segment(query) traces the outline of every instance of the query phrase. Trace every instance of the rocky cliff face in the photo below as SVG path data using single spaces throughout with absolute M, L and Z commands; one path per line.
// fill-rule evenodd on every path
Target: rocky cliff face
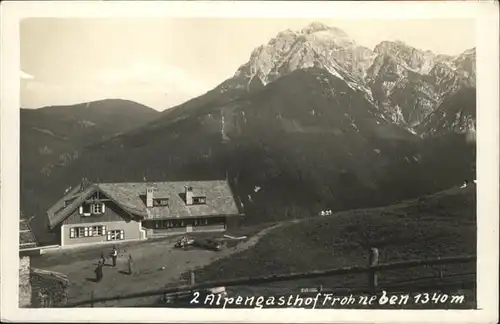
M 346 81 L 351 88 L 363 91 L 370 97 L 370 90 L 364 86 L 364 81 L 368 67 L 370 66 L 375 56 L 371 50 L 358 44 L 343 31 L 337 28 L 329 27 L 319 23 L 314 23 L 298 31 L 288 30 L 281 32 L 266 45 L 262 45 L 253 51 L 248 62 L 240 67 L 233 78 L 224 82 L 229 86 L 241 88 L 245 87 L 249 90 L 253 89 L 252 85 L 265 85 L 284 75 L 299 69 L 316 67 L 325 69 L 334 75 Z
M 467 84 L 472 87 L 476 87 L 476 48 L 472 48 L 463 52 L 463 53 L 453 58 L 453 65 L 457 67 L 459 75 L 464 79 Z
M 455 133 L 466 134 L 467 140 L 475 141 L 476 123 L 476 89 L 471 87 L 462 87 L 456 92 L 448 94 L 444 99 L 441 105 L 434 111 L 418 126 L 418 130 L 424 137 L 439 136 L 445 135 L 449 133 Z
M 394 121 L 412 128 L 420 123 L 441 104 L 446 96 L 456 92 L 461 88 L 475 85 L 475 49 L 469 50 L 458 56 L 437 55 L 429 51 L 422 51 L 407 45 L 399 41 L 394 42 L 381 42 L 374 50 L 378 55 L 371 67 L 366 81 L 373 93 L 377 105 L 386 108 Z
M 281 32 L 267 44 L 256 48 L 252 53 L 248 62 L 241 66 L 232 78 L 225 81 L 220 87 L 222 93 L 231 89 L 241 89 L 247 91 L 258 89 L 279 78 L 296 70 L 313 67 L 322 68 L 345 81 L 352 89 L 363 92 L 365 98 L 378 107 L 383 115 L 389 120 L 410 129 L 419 124 L 442 103 L 444 97 L 459 90 L 462 86 L 475 86 L 475 49 L 470 49 L 457 56 L 443 55 L 417 49 L 399 41 L 383 41 L 372 50 L 360 45 L 339 28 L 330 27 L 320 23 L 313 23 L 298 31 L 288 30 Z

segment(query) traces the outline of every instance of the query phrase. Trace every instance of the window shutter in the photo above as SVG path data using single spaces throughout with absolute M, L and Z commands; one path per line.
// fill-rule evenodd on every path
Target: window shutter
M 108 231 L 107 234 L 107 239 L 108 241 L 111 240 L 111 231 Z
M 106 204 L 102 203 L 102 213 L 106 212 L 105 211 L 105 205 Z
M 94 228 L 90 227 L 88 229 L 88 236 L 93 236 L 93 229 Z
M 124 238 L 124 230 L 120 230 L 120 240 L 123 240 Z
M 80 206 L 79 209 L 79 214 L 83 214 L 83 206 Z
M 102 226 L 102 234 L 103 236 L 106 235 L 106 226 Z
M 74 228 L 70 228 L 70 238 L 74 238 L 75 236 L 75 229 Z
M 84 236 L 87 237 L 89 236 L 89 229 L 90 228 L 86 227 L 84 229 Z

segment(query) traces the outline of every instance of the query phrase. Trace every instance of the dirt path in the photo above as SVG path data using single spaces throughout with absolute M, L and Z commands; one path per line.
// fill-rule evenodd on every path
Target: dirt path
M 111 267 L 109 259 L 104 269 L 103 280 L 99 283 L 94 282 L 94 271 L 100 254 L 99 250 L 93 248 L 89 251 L 82 250 L 76 251 L 74 256 L 69 250 L 63 253 L 41 256 L 41 260 L 34 260 L 33 267 L 43 266 L 43 270 L 56 271 L 66 274 L 71 283 L 68 298 L 68 303 L 78 302 L 90 299 L 91 293 L 96 298 L 107 297 L 151 290 L 156 290 L 169 285 L 187 283 L 180 278 L 180 274 L 206 266 L 215 261 L 250 248 L 257 244 L 259 239 L 275 228 L 282 225 L 278 224 L 262 230 L 247 240 L 231 248 L 218 252 L 194 249 L 185 251 L 174 248 L 176 239 L 170 239 L 158 241 L 132 243 L 119 247 L 120 252 L 116 268 Z M 133 306 L 153 302 L 159 298 L 159 296 L 147 298 L 124 300 L 95 304 L 94 307 L 111 306 Z M 131 275 L 124 274 L 127 269 L 127 259 L 129 254 L 133 256 L 135 273 Z
M 284 225 L 282 222 L 281 224 L 277 224 L 263 230 L 258 233 L 245 242 L 241 243 L 234 247 L 225 251 L 227 253 L 226 257 L 234 253 L 242 251 L 248 249 L 253 246 L 265 235 L 276 228 Z

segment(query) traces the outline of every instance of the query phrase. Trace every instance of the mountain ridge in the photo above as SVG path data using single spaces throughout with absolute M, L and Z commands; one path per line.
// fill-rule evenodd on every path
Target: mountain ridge
M 358 44 L 339 28 L 327 26 L 321 23 L 313 23 L 299 30 L 288 29 L 280 32 L 266 44 L 260 45 L 253 50 L 247 62 L 241 65 L 232 76 L 204 94 L 162 112 L 161 116 L 156 122 L 160 123 L 168 118 L 210 103 L 223 104 L 261 88 L 280 77 L 297 69 L 312 67 L 324 68 L 334 75 L 344 80 L 351 88 L 361 91 L 367 100 L 377 106 L 386 119 L 398 124 L 413 132 L 424 119 L 441 104 L 445 97 L 457 91 L 462 87 L 475 87 L 475 47 L 456 55 L 435 54 L 430 51 L 420 50 L 401 41 L 384 41 L 375 46 L 373 51 L 367 47 Z M 423 70 L 428 74 L 419 74 L 418 68 L 422 57 L 431 58 Z M 408 57 L 399 57 L 393 53 L 411 53 Z M 383 76 L 378 73 L 381 69 L 392 72 Z M 355 73 L 351 70 L 356 66 Z
M 251 54 L 248 62 L 239 67 L 232 78 L 226 79 L 219 87 L 222 94 L 230 88 L 250 91 L 255 85 L 259 88 L 288 73 L 300 68 L 321 67 L 346 81 L 350 87 L 364 92 L 366 98 L 380 108 L 383 113 L 394 122 L 411 128 L 418 124 L 441 103 L 443 96 L 450 92 L 455 91 L 464 84 L 475 84 L 475 48 L 467 50 L 456 56 L 437 54 L 412 47 L 401 41 L 383 41 L 375 46 L 373 50 L 358 44 L 339 28 L 326 26 L 320 23 L 313 23 L 298 31 L 287 30 L 280 32 L 265 45 L 258 46 Z M 387 70 L 395 70 L 393 79 L 376 81 L 377 73 L 381 68 Z M 409 95 L 411 98 L 404 99 L 414 88 L 423 94 Z M 405 106 L 413 106 L 413 115 Z M 443 77 L 448 79 L 443 82 Z
M 33 213 L 33 205 L 29 206 L 33 200 L 35 206 L 38 205 L 36 197 L 40 181 L 47 181 L 55 170 L 63 168 L 79 157 L 84 149 L 93 143 L 100 142 L 149 122 L 159 116 L 159 112 L 146 106 L 128 100 L 111 99 L 66 106 L 50 106 L 37 109 L 20 108 L 20 181 L 22 202 L 28 201 L 28 207 L 23 206 L 29 213 Z
M 464 87 L 446 97 L 440 106 L 431 113 L 419 126 L 419 132 L 423 137 L 442 136 L 449 133 L 464 133 L 473 141 L 475 141 L 476 123 L 476 89 L 471 87 L 466 88 Z
M 205 104 L 195 109 L 180 110 L 131 131 L 88 146 L 74 159 L 61 168 L 56 168 L 49 178 L 38 181 L 37 197 L 31 197 L 29 214 L 38 208 L 43 210 L 56 200 L 68 185 L 72 185 L 84 177 L 92 181 L 143 181 L 148 178 L 157 181 L 171 181 L 196 178 L 201 180 L 227 179 L 247 214 L 249 223 L 317 216 L 322 209 L 342 210 L 383 204 L 455 184 L 456 176 L 467 177 L 467 161 L 457 160 L 454 172 L 446 172 L 438 162 L 444 160 L 442 146 L 424 147 L 420 137 L 385 119 L 361 92 L 353 89 L 341 79 L 322 69 L 313 67 L 294 71 L 270 83 L 266 86 L 231 101 Z M 457 154 L 464 150 L 460 140 L 454 140 Z M 23 204 L 28 207 L 28 195 L 23 194 Z M 262 188 L 258 193 L 254 191 L 255 186 Z
M 430 120 L 437 108 L 467 85 L 468 80 L 475 77 L 475 50 L 469 50 L 457 56 L 442 56 L 409 48 L 402 42 L 386 42 L 377 49 L 378 53 L 359 45 L 339 29 L 320 24 L 312 24 L 297 32 L 286 30 L 252 52 L 248 62 L 240 66 L 233 76 L 206 93 L 161 113 L 145 123 L 91 142 L 64 159 L 63 163 L 46 174 L 26 172 L 32 182 L 23 187 L 22 201 L 28 214 L 43 212 L 66 188 L 84 177 L 94 181 L 171 181 L 196 178 L 201 180 L 227 179 L 248 214 L 249 223 L 316 216 L 323 209 L 341 210 L 385 204 L 443 189 L 473 177 L 472 164 L 476 147 L 454 128 L 446 128 L 439 138 L 423 135 L 426 131 L 422 123 Z M 475 109 L 475 101 L 470 101 L 470 109 Z M 464 65 L 457 74 L 455 66 Z M 258 192 L 253 191 L 256 186 L 262 189 Z M 40 154 L 50 155 L 45 149 Z

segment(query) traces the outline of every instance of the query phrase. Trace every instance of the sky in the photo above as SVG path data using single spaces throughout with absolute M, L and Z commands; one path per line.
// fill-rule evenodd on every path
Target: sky
M 29 18 L 20 23 L 21 62 L 21 107 L 26 108 L 36 108 L 52 105 L 67 105 L 109 98 L 119 98 L 132 100 L 159 110 L 163 110 L 205 93 L 233 75 L 240 66 L 248 61 L 253 49 L 267 42 L 279 32 L 286 29 L 299 30 L 314 21 L 340 28 L 360 44 L 372 49 L 383 40 L 399 40 L 417 48 L 443 54 L 455 55 L 475 46 L 476 31 L 473 20 L 448 19 L 418 20 L 367 20 L 242 18 L 238 19 L 222 18 L 54 18 Z

